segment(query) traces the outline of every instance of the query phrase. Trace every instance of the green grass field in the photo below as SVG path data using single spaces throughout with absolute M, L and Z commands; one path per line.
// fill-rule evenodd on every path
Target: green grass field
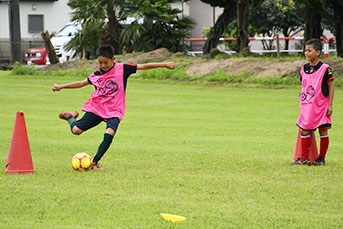
M 7 72 L 0 72 L 0 102 L 1 106 L 0 125 L 0 166 L 0 228 L 241 228 L 343 228 L 343 141 L 343 114 L 342 89 L 336 89 L 334 105 L 333 128 L 330 132 L 330 143 L 326 167 L 296 167 L 288 165 L 293 156 L 298 129 L 295 124 L 298 114 L 299 87 L 285 89 L 241 88 L 227 86 L 211 87 L 202 84 L 180 83 L 165 81 L 130 79 L 127 86 L 126 115 L 109 150 L 100 161 L 105 170 L 80 172 L 71 169 L 71 158 L 78 152 L 87 152 L 93 157 L 106 129 L 104 123 L 80 136 L 72 136 L 66 121 L 57 119 L 60 111 L 67 110 L 80 110 L 92 91 L 92 86 L 74 90 L 64 90 L 53 93 L 50 86 L 54 83 L 64 83 L 81 79 L 76 77 L 14 76 Z M 35 174 L 5 174 L 5 168 L 17 110 L 24 110 Z M 164 221 L 158 213 L 167 213 L 185 216 L 187 220 L 177 223 Z

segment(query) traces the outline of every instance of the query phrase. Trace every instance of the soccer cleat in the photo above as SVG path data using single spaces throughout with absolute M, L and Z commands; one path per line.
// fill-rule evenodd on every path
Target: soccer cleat
M 309 159 L 298 158 L 296 161 L 291 163 L 291 165 L 311 165 L 311 163 Z
M 91 169 L 96 170 L 105 170 L 99 166 L 100 165 L 95 162 L 94 161 Z
M 59 114 L 59 118 L 62 119 L 68 120 L 72 115 L 75 119 L 76 118 L 80 115 L 79 114 L 77 111 L 73 111 L 71 112 L 62 112 Z
M 315 166 L 325 165 L 325 161 L 323 157 L 321 156 L 319 156 L 315 161 L 313 164 Z

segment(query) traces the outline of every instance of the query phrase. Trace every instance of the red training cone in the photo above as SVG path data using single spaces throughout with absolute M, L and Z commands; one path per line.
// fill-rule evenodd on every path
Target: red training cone
M 312 165 L 317 158 L 318 156 L 318 153 L 316 141 L 314 133 L 314 131 L 311 131 L 310 133 L 311 137 L 311 141 L 309 151 L 309 158 Z M 296 161 L 297 159 L 301 157 L 302 150 L 301 143 L 301 137 L 300 130 L 299 130 L 294 154 L 293 158 L 292 163 Z
M 9 152 L 8 159 L 6 166 L 6 173 L 12 173 L 10 174 L 21 173 L 29 173 L 34 172 L 32 161 L 27 133 L 23 111 L 17 111 L 16 118 L 12 138 Z

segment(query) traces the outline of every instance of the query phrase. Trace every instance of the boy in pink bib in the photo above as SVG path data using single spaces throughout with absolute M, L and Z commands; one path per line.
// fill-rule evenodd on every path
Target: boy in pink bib
M 305 43 L 305 55 L 309 63 L 304 65 L 300 72 L 300 78 L 302 85 L 301 93 L 299 97 L 300 113 L 296 123 L 300 129 L 301 137 L 301 157 L 296 160 L 292 165 L 311 165 L 309 158 L 310 136 L 310 131 L 313 131 L 319 128 L 320 138 L 320 154 L 313 164 L 316 165 L 325 165 L 325 158 L 329 144 L 329 138 L 328 131 L 331 127 L 331 123 L 332 107 L 334 94 L 333 77 L 331 67 L 318 60 L 322 49 L 321 41 L 318 39 L 311 39 Z
M 59 85 L 55 83 L 52 87 L 53 91 L 57 91 L 68 88 L 72 89 L 76 88 L 80 88 L 90 84 L 94 86 L 95 90 L 91 95 L 90 99 L 83 105 L 82 110 L 86 112 L 82 118 L 78 120 L 75 119 L 80 115 L 76 111 L 70 112 L 63 112 L 59 114 L 59 117 L 68 121 L 72 134 L 79 135 L 91 128 L 96 126 L 103 121 L 106 122 L 106 129 L 103 140 L 99 147 L 97 152 L 93 159 L 93 164 L 92 169 L 102 169 L 98 163 L 110 146 L 111 144 L 120 122 L 123 119 L 125 111 L 125 91 L 128 77 L 132 74 L 136 73 L 137 70 L 144 70 L 156 68 L 163 68 L 174 69 L 176 65 L 172 62 L 139 64 L 138 65 L 115 63 L 114 51 L 112 46 L 104 45 L 98 48 L 96 52 L 100 69 L 92 74 L 85 80 Z

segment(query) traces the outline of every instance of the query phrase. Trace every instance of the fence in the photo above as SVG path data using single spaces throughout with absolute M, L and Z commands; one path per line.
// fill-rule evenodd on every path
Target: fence
M 331 52 L 335 52 L 337 50 L 333 49 L 329 49 L 329 45 L 330 41 L 336 39 L 335 37 L 331 37 L 327 39 L 321 36 L 321 40 L 323 40 L 323 48 L 324 58 L 325 58 L 329 57 L 329 53 Z M 250 37 L 248 39 L 251 41 L 276 40 L 278 39 L 275 37 Z M 184 41 L 191 42 L 203 42 L 207 40 L 207 38 L 187 38 L 189 39 L 184 39 Z M 272 50 L 250 50 L 251 52 L 256 53 L 269 53 L 278 52 L 277 48 Z M 302 40 L 305 38 L 301 37 L 280 37 L 279 40 Z M 300 53 L 303 52 L 303 49 L 295 49 L 291 50 L 290 49 L 286 50 L 279 50 L 279 52 L 286 52 L 288 53 L 293 52 L 297 53 L 296 52 Z M 218 40 L 223 41 L 232 41 L 237 42 L 237 38 L 221 38 Z M 189 51 L 190 56 L 191 55 L 202 54 L 202 51 Z M 234 51 L 224 51 L 229 54 L 234 53 L 236 52 Z

